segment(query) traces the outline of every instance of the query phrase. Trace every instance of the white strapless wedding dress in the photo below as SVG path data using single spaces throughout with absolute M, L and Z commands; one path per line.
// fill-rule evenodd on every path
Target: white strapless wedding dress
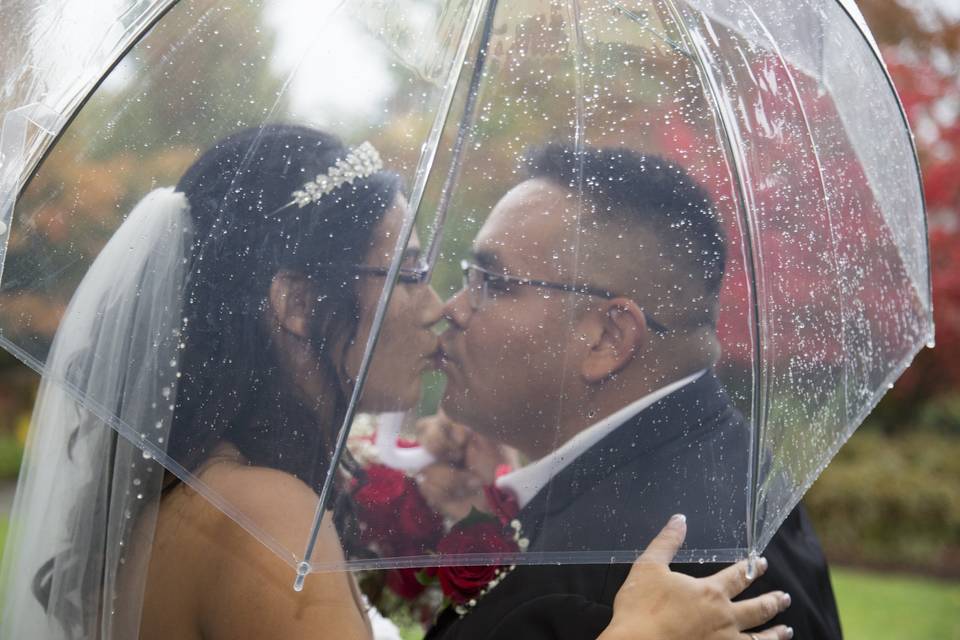
M 374 640 L 402 640 L 398 627 L 390 620 L 381 614 L 372 604 L 371 606 L 365 595 L 363 599 L 367 608 L 366 612 L 372 628 Z

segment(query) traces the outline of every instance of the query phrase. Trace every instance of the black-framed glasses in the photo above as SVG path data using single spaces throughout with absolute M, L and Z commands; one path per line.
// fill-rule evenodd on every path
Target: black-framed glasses
M 560 283 L 493 272 L 467 260 L 461 260 L 460 265 L 463 276 L 463 286 L 468 298 L 471 308 L 475 311 L 481 308 L 488 298 L 490 286 L 515 285 L 549 289 L 611 299 L 621 295 L 602 288 L 586 284 Z M 644 316 L 649 327 L 659 333 L 665 333 L 669 331 L 667 327 L 657 321 L 644 311 Z

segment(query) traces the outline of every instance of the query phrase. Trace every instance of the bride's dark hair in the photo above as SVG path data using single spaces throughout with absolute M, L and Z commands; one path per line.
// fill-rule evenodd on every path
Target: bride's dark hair
M 305 127 L 274 125 L 238 132 L 216 144 L 189 168 L 176 186 L 189 200 L 195 241 L 190 253 L 191 264 L 184 302 L 184 321 L 177 400 L 167 454 L 190 471 L 202 463 L 218 440 L 229 440 L 252 464 L 287 471 L 314 488 L 325 472 L 335 434 L 346 412 L 348 385 L 330 384 L 328 397 L 320 399 L 328 409 L 327 424 L 320 424 L 309 400 L 294 392 L 294 381 L 279 361 L 272 343 L 274 336 L 264 319 L 272 280 L 279 271 L 299 273 L 310 283 L 312 299 L 319 301 L 311 321 L 309 347 L 329 381 L 345 381 L 344 352 L 356 332 L 359 315 L 355 266 L 364 264 L 375 239 L 374 230 L 401 190 L 398 176 L 382 171 L 344 185 L 305 207 L 284 207 L 307 181 L 325 173 L 349 152 L 336 137 Z
M 333 439 L 345 416 L 351 385 L 344 368 L 344 354 L 356 332 L 359 318 L 356 266 L 363 265 L 376 239 L 375 230 L 400 193 L 400 178 L 384 170 L 344 185 L 305 207 L 286 206 L 307 181 L 325 173 L 350 151 L 336 137 L 304 126 L 269 125 L 238 132 L 216 143 L 187 170 L 175 188 L 187 197 L 193 229 L 183 301 L 176 400 L 165 453 L 188 472 L 196 472 L 222 441 L 232 443 L 251 464 L 286 471 L 316 490 L 330 462 Z M 306 345 L 328 383 L 321 417 L 316 410 L 318 401 L 296 391 L 294 374 L 281 365 L 268 315 L 272 280 L 279 272 L 302 275 L 315 303 Z M 44 564 L 34 576 L 33 594 L 47 609 L 56 562 L 79 573 L 102 562 L 103 554 L 80 558 L 70 546 Z M 347 532 L 353 522 L 349 497 L 342 491 L 335 492 L 334 519 L 346 543 L 358 537 Z M 108 428 L 90 413 L 81 410 L 79 423 L 70 435 L 68 454 L 86 432 Z M 109 510 L 112 480 L 96 478 L 85 490 L 92 493 L 90 503 Z M 66 376 L 88 376 L 96 356 L 88 350 L 71 362 Z M 83 601 L 71 615 L 80 621 L 96 613 L 97 608 Z M 164 493 L 179 484 L 176 476 L 165 474 Z M 97 585 L 91 584 L 82 598 L 96 597 Z M 365 550 L 346 548 L 348 555 L 366 554 Z

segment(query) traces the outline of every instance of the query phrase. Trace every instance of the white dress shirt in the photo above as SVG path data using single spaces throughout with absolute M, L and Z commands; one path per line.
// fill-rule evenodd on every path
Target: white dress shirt
M 580 432 L 557 449 L 540 459 L 498 478 L 495 482 L 496 486 L 512 492 L 517 499 L 519 507 L 523 508 L 552 478 L 604 437 L 642 411 L 670 394 L 695 381 L 707 371 L 705 369 L 667 385 L 639 399 L 604 418 Z

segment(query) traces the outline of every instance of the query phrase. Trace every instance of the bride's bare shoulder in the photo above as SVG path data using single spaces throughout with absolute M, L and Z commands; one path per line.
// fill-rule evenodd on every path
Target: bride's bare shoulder
M 202 471 L 195 486 L 178 488 L 160 517 L 191 523 L 179 530 L 180 557 L 194 557 L 202 567 L 196 569 L 210 580 L 200 580 L 210 588 L 202 589 L 200 613 L 205 628 L 218 627 L 211 637 L 261 637 L 231 634 L 259 629 L 268 637 L 282 629 L 285 637 L 297 637 L 300 628 L 322 623 L 329 628 L 331 617 L 338 619 L 345 637 L 364 637 L 365 624 L 356 603 L 349 579 L 345 573 L 326 573 L 308 576 L 305 590 L 298 593 L 293 590 L 295 554 L 305 549 L 318 501 L 316 494 L 304 483 L 290 474 L 267 468 L 225 463 L 213 465 Z M 329 518 L 324 518 L 314 559 L 319 562 L 342 562 L 343 555 L 336 532 Z M 222 506 L 231 512 L 231 517 L 209 502 L 209 497 L 222 502 Z M 243 520 L 247 526 L 240 526 L 234 519 Z
M 302 481 L 291 474 L 270 468 L 238 464 L 217 464 L 206 469 L 199 477 L 201 484 L 197 489 L 201 494 L 209 491 L 213 500 L 222 500 L 222 507 L 234 519 L 246 525 L 243 537 L 235 522 L 223 523 L 223 527 L 234 529 L 233 535 L 226 535 L 233 543 L 248 544 L 247 538 L 258 537 L 263 546 L 298 553 L 305 548 L 313 523 L 319 499 L 316 493 Z M 325 522 L 320 534 L 322 546 L 318 551 L 332 553 L 338 558 L 342 556 L 334 527 Z

